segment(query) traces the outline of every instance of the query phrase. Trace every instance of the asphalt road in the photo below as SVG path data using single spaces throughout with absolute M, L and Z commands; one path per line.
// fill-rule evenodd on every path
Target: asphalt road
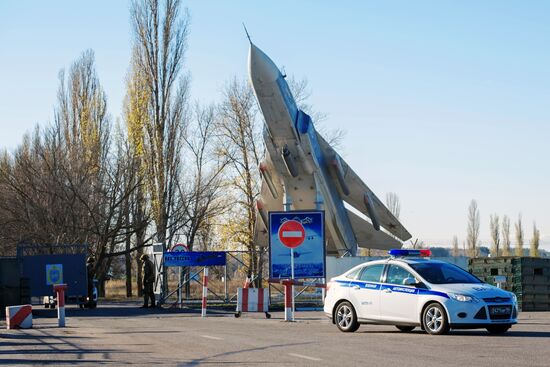
M 0 322 L 0 365 L 48 364 L 53 365 L 72 364 L 76 365 L 123 364 L 150 365 L 209 366 L 226 365 L 319 366 L 354 366 L 358 365 L 381 366 L 550 366 L 550 312 L 521 313 L 519 324 L 506 334 L 499 336 L 489 335 L 485 330 L 457 331 L 445 336 L 430 336 L 418 330 L 408 333 L 399 332 L 395 327 L 363 325 L 356 333 L 342 333 L 320 312 L 297 312 L 297 322 L 285 323 L 281 312 L 272 313 L 272 319 L 266 319 L 263 314 L 245 314 L 238 319 L 229 314 L 215 314 L 201 320 L 200 314 L 180 311 L 139 309 L 133 304 L 110 304 L 95 310 L 67 309 L 67 328 L 57 328 L 57 320 L 53 317 L 55 311 L 41 310 L 34 320 L 34 328 L 26 330 L 5 330 L 5 322 Z

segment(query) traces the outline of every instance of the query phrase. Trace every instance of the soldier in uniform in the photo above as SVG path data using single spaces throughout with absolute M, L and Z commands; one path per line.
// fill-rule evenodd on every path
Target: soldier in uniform
M 149 258 L 147 254 L 143 254 L 140 258 L 142 262 L 143 289 L 144 303 L 140 308 L 155 307 L 155 298 L 153 288 L 155 276 L 155 272 L 153 263 Z M 150 306 L 148 306 L 148 301 L 150 298 Z

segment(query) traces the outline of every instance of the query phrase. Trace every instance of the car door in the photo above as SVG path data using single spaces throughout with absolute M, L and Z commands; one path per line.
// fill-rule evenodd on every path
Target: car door
M 384 268 L 384 264 L 372 264 L 364 267 L 358 275 L 356 279 L 350 283 L 350 297 L 357 313 L 358 318 L 363 319 L 379 319 L 380 291 L 380 281 Z
M 415 279 L 415 276 L 403 267 L 395 264 L 389 264 L 386 271 L 386 275 L 380 290 L 380 317 L 385 320 L 392 321 L 400 321 L 408 323 L 419 323 L 418 300 L 418 288 L 411 286 L 403 285 L 407 278 L 411 278 Z

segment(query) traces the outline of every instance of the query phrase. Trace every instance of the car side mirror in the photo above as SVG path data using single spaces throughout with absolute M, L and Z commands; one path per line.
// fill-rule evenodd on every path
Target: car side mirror
M 403 280 L 403 285 L 412 286 L 416 286 L 417 282 L 417 280 L 416 279 L 412 277 L 408 277 Z

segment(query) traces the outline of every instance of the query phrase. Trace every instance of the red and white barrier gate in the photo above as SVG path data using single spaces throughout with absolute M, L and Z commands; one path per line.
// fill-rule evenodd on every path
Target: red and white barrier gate
M 21 328 L 23 329 L 32 327 L 32 306 L 29 304 L 25 305 L 11 306 L 6 307 L 6 324 L 7 329 L 16 329 Z
M 268 313 L 269 305 L 269 289 L 259 288 L 238 288 L 237 299 L 237 305 L 235 317 L 240 317 L 243 312 L 265 312 L 266 318 L 270 318 L 272 316 Z

